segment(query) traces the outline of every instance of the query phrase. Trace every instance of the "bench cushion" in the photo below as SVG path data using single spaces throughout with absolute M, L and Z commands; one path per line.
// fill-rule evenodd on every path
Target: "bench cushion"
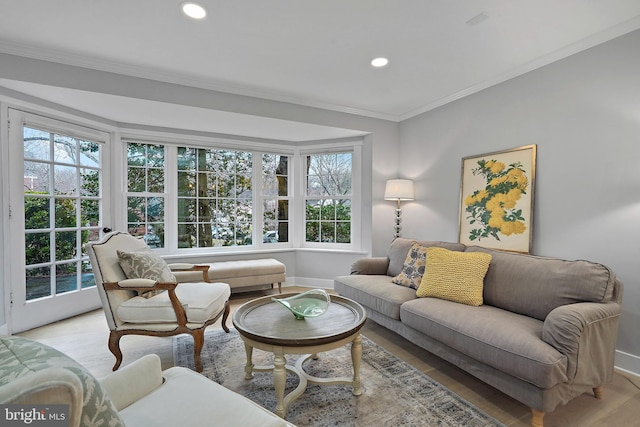
M 238 287 L 264 285 L 279 283 L 286 281 L 286 268 L 284 264 L 275 259 L 252 259 L 250 260 L 241 260 L 223 261 L 204 264 L 200 263 L 197 265 L 209 265 L 208 275 L 210 282 L 223 282 L 229 284 L 231 288 Z M 173 271 L 179 282 L 189 282 L 202 281 L 202 273 L 197 271 Z
M 253 259 L 251 260 L 244 260 L 226 261 L 211 263 L 208 274 L 211 281 L 218 281 L 222 279 L 233 278 L 238 278 L 250 276 L 258 276 L 278 274 L 285 274 L 285 265 L 274 259 Z

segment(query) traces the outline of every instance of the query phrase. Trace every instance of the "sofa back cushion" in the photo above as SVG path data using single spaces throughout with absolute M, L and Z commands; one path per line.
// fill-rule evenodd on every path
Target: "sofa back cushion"
M 616 280 L 613 271 L 601 264 L 580 260 L 574 261 L 498 251 L 474 246 L 466 248 L 466 252 L 484 252 L 492 255 L 490 266 L 485 278 L 483 295 L 484 303 L 542 320 L 554 309 L 560 306 L 580 302 L 605 302 L 611 300 Z
M 414 239 L 410 239 L 398 237 L 391 244 L 388 253 L 389 263 L 387 273 L 388 276 L 394 277 L 401 273 L 403 269 L 404 263 L 411 248 L 414 243 L 417 243 L 422 246 L 427 247 L 440 247 L 454 251 L 464 251 L 466 247 L 465 245 L 459 243 L 455 243 L 435 241 L 419 241 Z

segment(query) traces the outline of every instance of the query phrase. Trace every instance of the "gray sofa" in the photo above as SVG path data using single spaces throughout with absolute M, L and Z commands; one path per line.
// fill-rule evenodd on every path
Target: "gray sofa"
M 542 426 L 544 414 L 592 389 L 597 398 L 601 398 L 601 385 L 612 380 L 618 323 L 621 310 L 622 286 L 610 269 L 600 264 L 586 261 L 573 261 L 505 252 L 447 242 L 416 242 L 427 247 L 436 246 L 455 251 L 489 253 L 492 257 L 484 281 L 482 306 L 473 306 L 435 298 L 417 298 L 415 289 L 394 284 L 391 279 L 400 273 L 414 240 L 398 238 L 392 242 L 387 257 L 364 258 L 354 262 L 350 276 L 335 277 L 334 287 L 339 294 L 357 301 L 366 307 L 369 318 L 466 371 L 531 408 L 533 426 Z

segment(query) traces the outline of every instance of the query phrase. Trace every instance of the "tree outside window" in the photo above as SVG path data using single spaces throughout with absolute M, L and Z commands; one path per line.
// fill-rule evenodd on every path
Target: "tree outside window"
M 262 242 L 266 244 L 289 242 L 289 235 L 289 156 L 281 154 L 262 154 L 262 189 L 263 221 L 263 231 Z
M 253 211 L 252 172 L 252 152 L 183 147 L 178 147 L 178 248 L 233 246 L 244 246 L 252 244 Z
M 26 299 L 30 300 L 73 291 L 95 285 L 87 261 L 83 258 L 82 245 L 98 235 L 100 220 L 100 169 L 101 144 L 96 142 L 25 126 L 23 130 L 24 148 L 24 212 L 26 283 Z
M 152 248 L 165 248 L 165 147 L 161 145 L 131 142 L 127 146 L 127 224 L 128 232 L 135 236 L 143 236 L 148 246 Z
M 332 243 L 351 243 L 351 220 L 352 172 L 352 153 L 321 153 L 306 156 L 305 236 L 305 242 Z

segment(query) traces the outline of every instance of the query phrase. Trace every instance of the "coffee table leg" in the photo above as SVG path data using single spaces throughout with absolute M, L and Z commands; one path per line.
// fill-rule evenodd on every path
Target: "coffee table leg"
M 283 347 L 277 347 L 274 351 L 274 368 L 273 370 L 274 386 L 276 397 L 276 407 L 274 413 L 283 419 L 286 413 L 286 409 L 284 405 L 284 395 L 286 379 L 286 361 Z
M 248 344 L 245 341 L 245 347 L 246 357 L 247 361 L 245 367 L 245 379 L 249 380 L 253 378 L 253 366 L 252 359 L 253 347 Z
M 361 336 L 359 333 L 352 342 L 351 347 L 351 353 L 353 368 L 354 373 L 352 386 L 353 390 L 352 393 L 357 396 L 361 395 L 363 391 L 360 376 L 360 368 L 362 352 L 362 341 Z

